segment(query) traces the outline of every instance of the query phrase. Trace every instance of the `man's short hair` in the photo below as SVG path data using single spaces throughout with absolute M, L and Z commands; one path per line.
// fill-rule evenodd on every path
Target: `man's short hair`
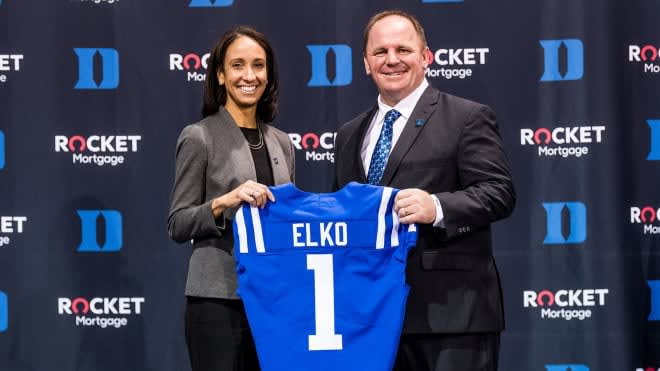
M 365 26 L 363 35 L 364 39 L 363 50 L 363 54 L 366 54 L 366 49 L 370 30 L 374 25 L 377 22 L 386 17 L 391 16 L 399 16 L 405 18 L 411 22 L 415 30 L 421 39 L 424 47 L 426 47 L 427 43 L 424 30 L 421 24 L 415 16 L 406 12 L 401 10 L 394 9 L 392 10 L 387 10 L 377 13 L 370 18 L 366 26 Z

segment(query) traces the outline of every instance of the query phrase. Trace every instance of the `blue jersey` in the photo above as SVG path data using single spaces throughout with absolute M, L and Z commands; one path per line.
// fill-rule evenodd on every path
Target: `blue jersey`
M 343 370 L 388 371 L 392 369 L 401 331 L 408 289 L 405 280 L 406 259 L 410 249 L 415 245 L 417 234 L 415 225 L 401 225 L 392 207 L 398 189 L 351 183 L 338 192 L 325 194 L 306 193 L 289 184 L 270 188 L 277 202 L 268 202 L 264 210 L 244 204 L 237 212 L 234 219 L 235 252 L 239 287 L 238 292 L 244 303 L 263 371 L 336 371 Z

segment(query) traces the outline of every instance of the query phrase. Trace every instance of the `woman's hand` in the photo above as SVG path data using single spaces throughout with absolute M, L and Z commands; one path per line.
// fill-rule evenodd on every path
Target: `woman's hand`
M 250 180 L 247 181 L 225 195 L 213 199 L 212 204 L 212 210 L 215 218 L 218 218 L 224 210 L 238 206 L 241 202 L 246 202 L 253 206 L 264 208 L 268 200 L 274 202 L 275 200 L 274 196 L 267 186 Z

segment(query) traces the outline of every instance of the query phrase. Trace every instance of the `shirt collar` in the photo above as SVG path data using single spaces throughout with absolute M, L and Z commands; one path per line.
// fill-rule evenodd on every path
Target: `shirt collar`
M 429 85 L 425 78 L 423 79 L 420 85 L 410 94 L 392 107 L 382 102 L 381 95 L 378 96 L 378 106 L 380 111 L 384 114 L 390 110 L 395 109 L 400 112 L 403 117 L 407 120 L 411 115 L 418 101 L 426 89 Z

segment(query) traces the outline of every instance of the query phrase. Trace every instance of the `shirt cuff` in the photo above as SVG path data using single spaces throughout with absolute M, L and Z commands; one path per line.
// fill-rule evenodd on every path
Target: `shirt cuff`
M 436 207 L 436 215 L 435 219 L 433 223 L 433 227 L 435 227 L 444 228 L 445 226 L 443 221 L 444 217 L 442 207 L 439 200 L 435 195 L 431 195 Z

